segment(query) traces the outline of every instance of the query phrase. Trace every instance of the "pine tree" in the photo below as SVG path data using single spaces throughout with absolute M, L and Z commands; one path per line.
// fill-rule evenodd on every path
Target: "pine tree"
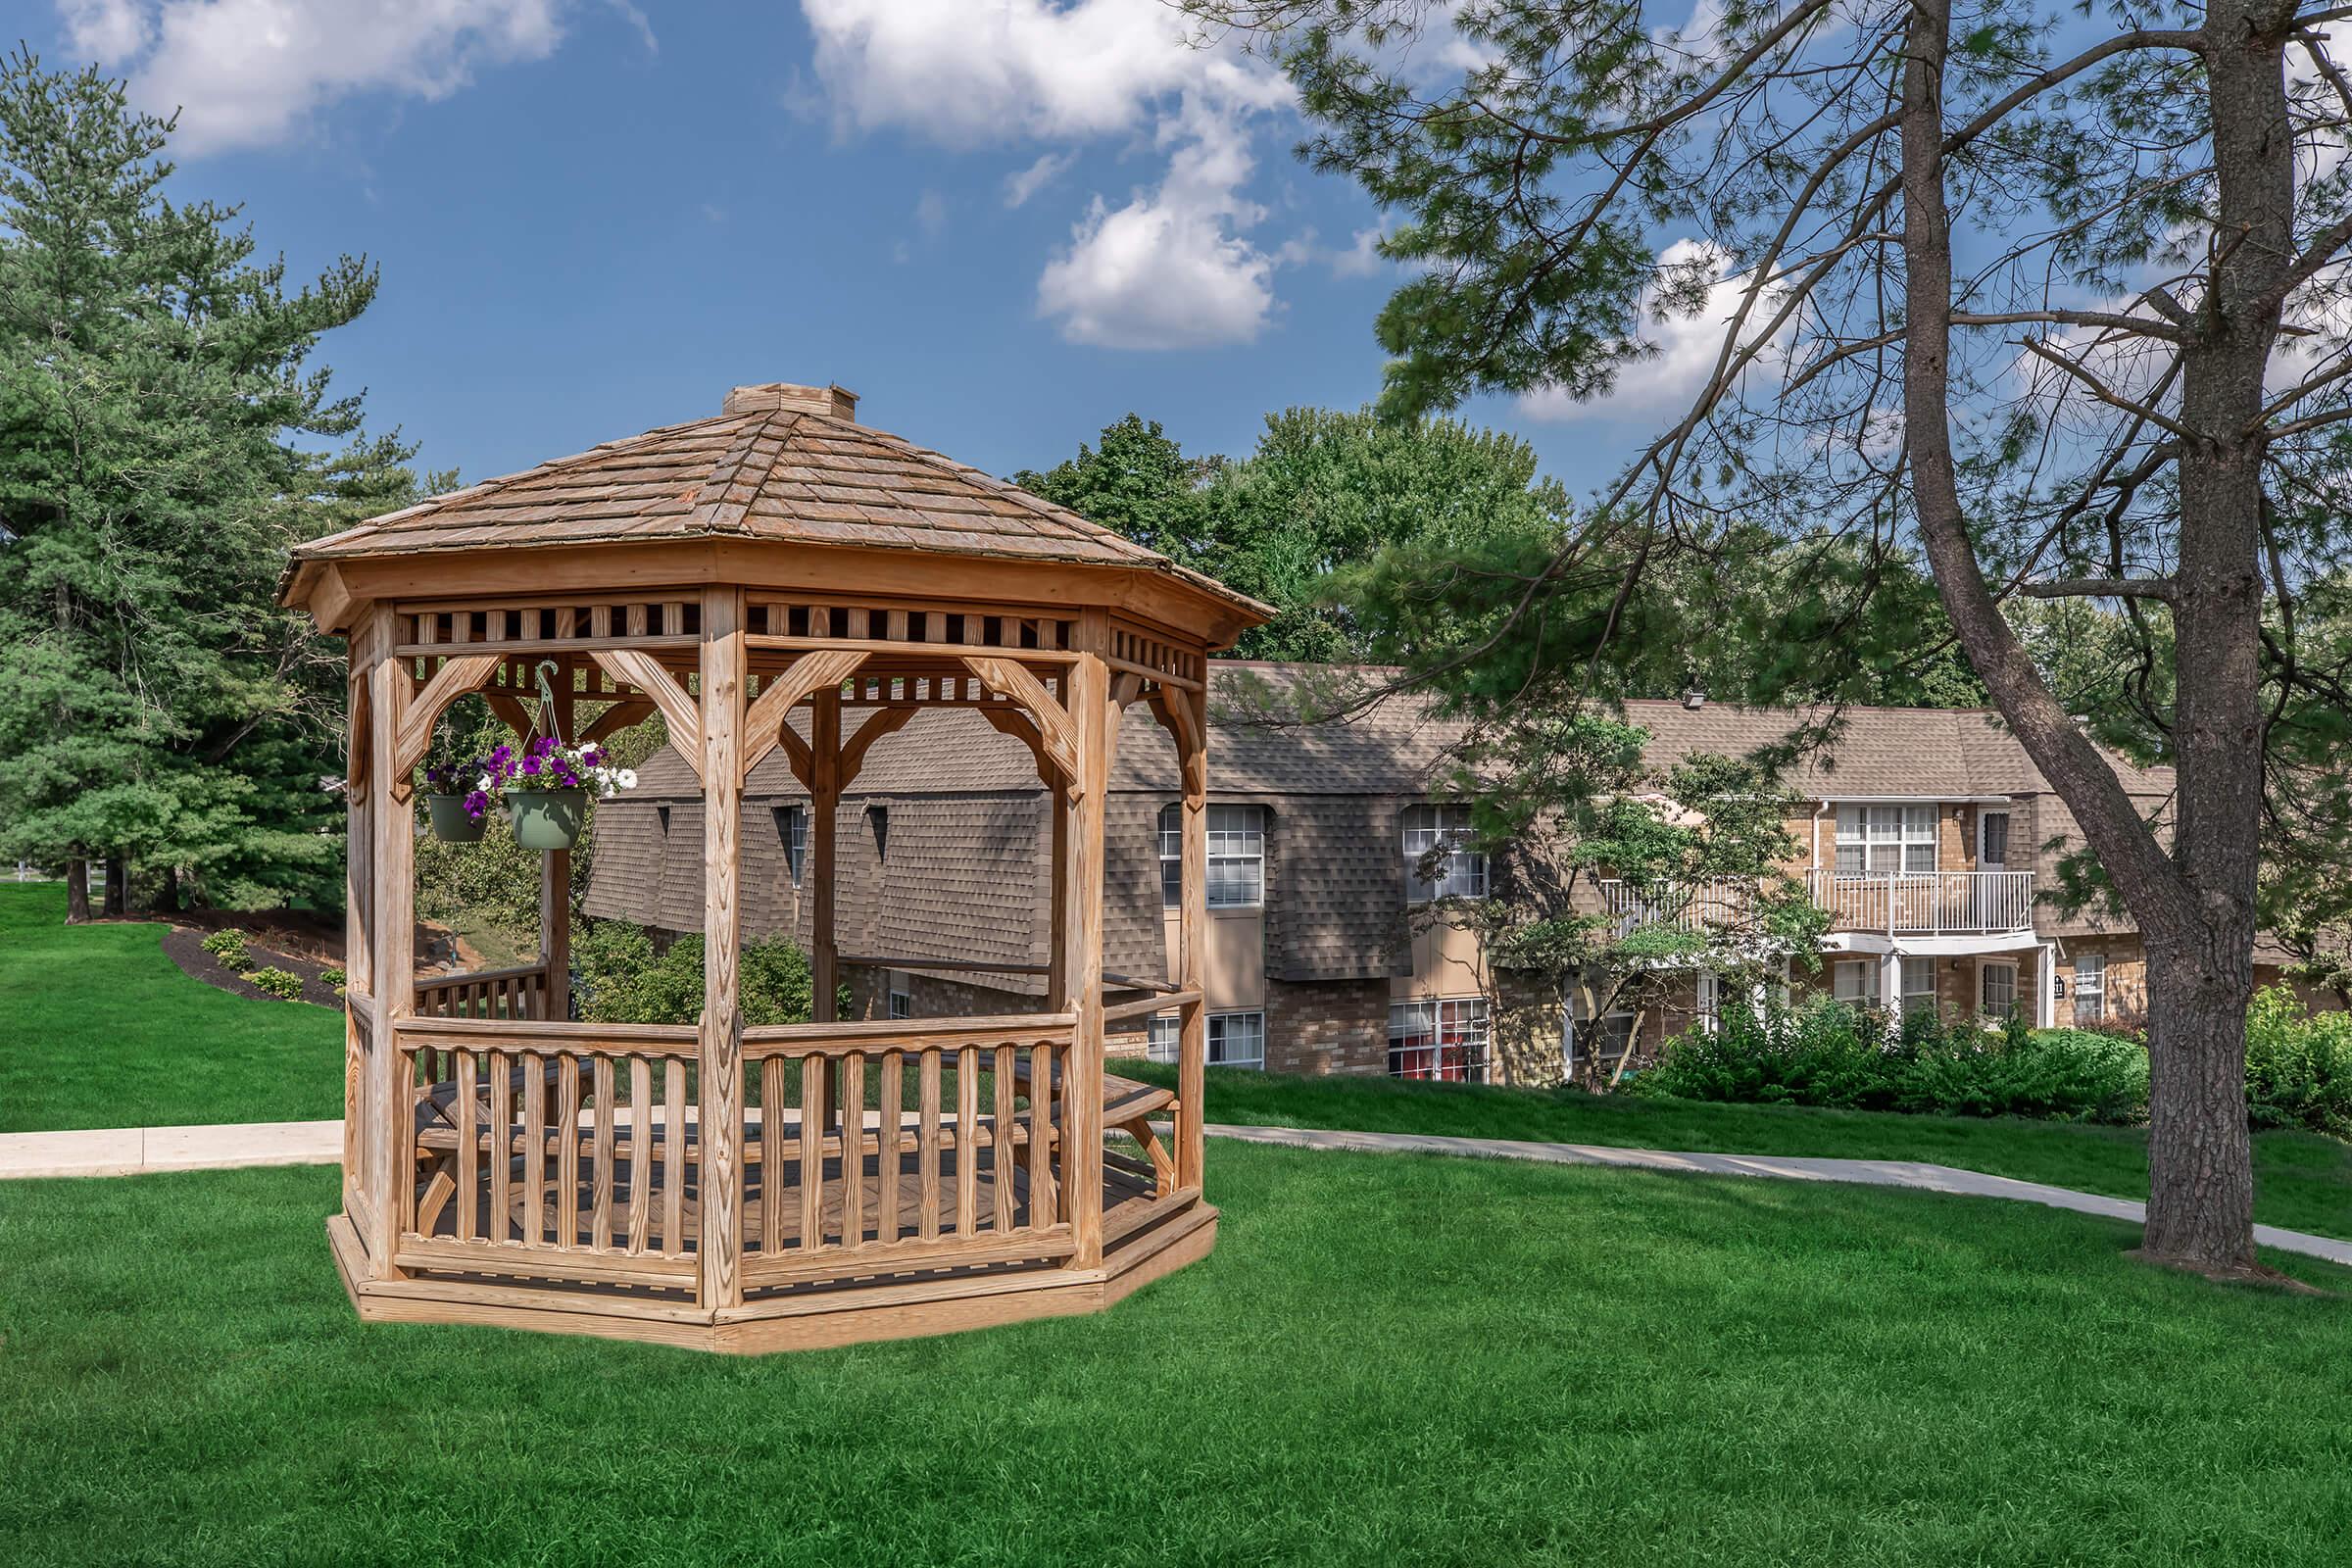
M 403 504 L 416 486 L 398 439 L 363 437 L 359 399 L 334 396 L 309 359 L 320 335 L 362 314 L 377 287 L 373 268 L 349 256 L 291 293 L 282 259 L 262 260 L 237 208 L 171 200 L 170 122 L 130 110 L 122 84 L 92 71 L 53 74 L 22 48 L 0 65 L 0 851 L 50 863 L 116 858 L 168 870 L 173 883 L 252 901 L 339 897 L 339 810 L 319 785 L 343 697 L 311 634 L 273 603 L 288 546 L 368 513 Z

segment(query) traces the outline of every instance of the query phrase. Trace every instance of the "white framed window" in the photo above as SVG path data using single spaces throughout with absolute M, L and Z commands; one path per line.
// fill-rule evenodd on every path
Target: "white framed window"
M 1263 1011 L 1210 1013 L 1206 1022 L 1206 1061 L 1208 1065 L 1256 1068 L 1263 1069 L 1265 1051 L 1265 1019 Z
M 1572 1077 L 1577 1071 L 1580 1051 L 1592 1053 L 1603 1069 L 1622 1061 L 1632 1047 L 1637 1017 L 1633 1011 L 1613 1011 L 1602 1016 L 1595 1022 L 1583 1016 L 1582 997 L 1573 997 L 1564 1011 L 1565 1050 L 1567 1068 Z
M 913 1016 L 911 1001 L 910 982 L 905 974 L 894 973 L 889 976 L 886 997 L 886 1016 L 891 1019 L 909 1019 Z
M 1208 907 L 1254 907 L 1264 903 L 1265 811 L 1260 806 L 1211 806 L 1206 808 L 1207 856 L 1205 903 Z M 1171 805 L 1162 808 L 1158 820 L 1159 860 L 1163 907 L 1179 907 L 1182 895 L 1182 807 Z
M 1981 1012 L 1987 1018 L 2005 1019 L 2015 1012 L 2018 1003 L 2018 965 L 2012 961 L 1980 960 Z
M 1986 808 L 1981 811 L 1979 817 L 1979 862 L 1981 868 L 1989 869 L 2005 868 L 2007 862 L 2011 812 L 2006 810 Z
M 1209 908 L 1214 909 L 1250 909 L 1265 903 L 1265 807 L 1209 807 Z M 1159 816 L 1159 891 L 1166 897 L 1166 812 Z M 1178 829 L 1178 885 L 1183 881 L 1183 840 Z
M 1840 874 L 1927 873 L 1936 870 L 1936 808 L 1932 805 L 1840 805 L 1837 809 L 1836 871 Z
M 801 887 L 807 860 L 807 845 L 808 825 L 808 808 L 795 805 L 776 808 L 775 813 L 778 832 L 785 854 L 789 878 L 792 886 Z
M 1488 1070 L 1488 1015 L 1486 999 L 1477 997 L 1392 1004 L 1389 1028 L 1389 1076 L 1404 1079 L 1486 1082 Z
M 1900 1008 L 1905 1015 L 1917 1011 L 1933 1013 L 1936 1005 L 1936 960 L 1932 957 L 1906 957 L 1900 958 Z
M 1470 813 L 1467 806 L 1410 806 L 1401 814 L 1401 840 L 1409 903 L 1425 903 L 1445 897 L 1479 898 L 1486 896 L 1488 883 L 1486 855 L 1472 846 Z M 1426 856 L 1444 848 L 1435 879 L 1425 878 L 1421 872 Z
M 1876 1005 L 1881 1001 L 1877 979 L 1877 964 L 1870 960 L 1838 960 L 1831 964 L 1833 996 L 1836 1001 L 1858 1007 Z
M 2106 956 L 2102 953 L 2084 953 L 2077 956 L 2074 962 L 2074 1016 L 2078 1023 L 2099 1022 L 2105 1017 L 2105 1003 Z
M 1182 807 L 1174 804 L 1162 808 L 1157 820 L 1158 855 L 1163 907 L 1173 909 L 1181 906 L 1182 887 Z
M 1171 1013 L 1152 1016 L 1148 1020 L 1147 1039 L 1147 1058 L 1153 1061 L 1173 1063 L 1179 1059 L 1181 1039 L 1180 1016 Z
M 1720 1026 L 1722 992 L 1721 978 L 1711 971 L 1699 971 L 1695 978 L 1693 1014 L 1696 1025 L 1703 1033 L 1714 1034 Z

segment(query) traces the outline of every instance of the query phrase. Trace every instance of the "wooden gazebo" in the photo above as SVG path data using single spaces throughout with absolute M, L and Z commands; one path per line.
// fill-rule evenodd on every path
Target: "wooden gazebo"
M 1210 1250 L 1217 1213 L 1201 1199 L 1207 656 L 1267 614 L 1263 607 L 1010 485 L 855 421 L 855 397 L 838 387 L 736 387 L 717 416 L 653 431 L 388 514 L 296 550 L 284 597 L 350 641 L 349 987 L 343 1206 L 327 1228 L 346 1288 L 363 1318 L 502 1324 L 749 1351 L 840 1344 L 1097 1309 Z M 547 857 L 540 961 L 495 974 L 418 976 L 414 952 L 415 770 L 439 713 L 470 692 L 523 733 L 549 662 L 558 728 L 594 738 L 658 711 L 703 787 L 706 987 L 698 1025 L 573 1023 L 564 853 Z M 924 706 L 964 706 L 1029 746 L 1054 804 L 1046 1010 L 1032 1015 L 844 1022 L 834 1017 L 834 808 L 869 748 Z M 1184 809 L 1181 958 L 1168 978 L 1104 976 L 1101 959 L 1105 794 L 1122 709 L 1144 703 L 1175 739 Z M 778 747 L 809 793 L 816 1022 L 747 1029 L 738 1007 L 744 778 Z M 1181 1014 L 1181 1063 L 1174 1093 L 1104 1074 L 1105 1024 L 1172 1010 Z

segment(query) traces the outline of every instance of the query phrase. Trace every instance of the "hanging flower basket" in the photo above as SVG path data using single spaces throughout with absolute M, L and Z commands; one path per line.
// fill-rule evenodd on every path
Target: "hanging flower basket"
M 575 845 L 584 825 L 588 792 L 583 788 L 518 791 L 508 794 L 507 801 L 516 843 L 522 848 L 541 851 L 567 850 Z
M 592 744 L 567 744 L 550 735 L 530 742 L 518 752 L 505 745 L 495 749 L 487 762 L 490 788 L 509 810 L 518 846 L 543 851 L 569 849 L 575 844 L 583 828 L 589 795 L 610 796 L 636 783 L 634 771 L 612 767 L 601 748 Z
M 475 791 L 467 795 L 434 793 L 427 795 L 426 801 L 433 837 L 442 842 L 457 844 L 477 843 L 483 838 L 487 823 L 486 797 Z

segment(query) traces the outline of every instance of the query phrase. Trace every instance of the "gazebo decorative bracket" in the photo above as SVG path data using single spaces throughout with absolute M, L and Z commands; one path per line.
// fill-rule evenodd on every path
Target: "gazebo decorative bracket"
M 497 668 L 501 657 L 493 654 L 470 654 L 451 656 L 405 709 L 398 720 L 389 779 L 396 799 L 406 799 L 410 793 L 412 774 L 429 748 L 431 729 L 443 710 L 456 699 L 480 688 Z
M 1076 781 L 1081 776 L 1079 740 L 1076 725 L 1066 709 L 1030 670 L 1013 660 L 993 657 L 965 656 L 961 662 L 994 693 L 1019 705 L 1035 722 L 1045 754 L 1052 759 L 1065 781 Z
M 747 779 L 755 766 L 783 742 L 789 710 L 810 695 L 845 682 L 867 659 L 865 652 L 851 650 L 819 650 L 797 659 L 784 672 L 767 682 L 746 712 L 741 773 Z M 795 775 L 804 771 L 796 756 Z
M 698 704 L 656 658 L 640 651 L 599 648 L 588 650 L 597 662 L 617 680 L 638 687 L 667 722 L 669 743 L 701 779 L 703 768 L 703 727 Z

